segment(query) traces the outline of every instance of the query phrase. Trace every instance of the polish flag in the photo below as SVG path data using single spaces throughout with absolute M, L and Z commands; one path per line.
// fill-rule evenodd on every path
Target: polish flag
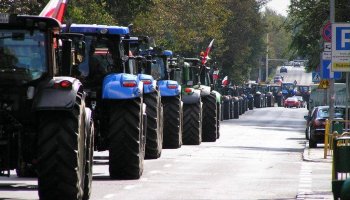
M 213 73 L 213 79 L 216 80 L 219 78 L 219 70 L 214 70 Z
M 46 17 L 51 17 L 56 19 L 60 22 L 62 23 L 63 22 L 63 18 L 65 11 L 67 7 L 67 1 L 69 0 L 50 0 L 49 2 L 42 11 L 39 15 L 39 16 Z
M 222 85 L 228 85 L 228 77 L 226 75 L 222 81 Z
M 209 54 L 211 50 L 214 40 L 214 38 L 210 43 L 205 52 L 204 53 L 203 57 L 202 58 L 202 65 L 205 65 L 207 61 L 209 58 Z

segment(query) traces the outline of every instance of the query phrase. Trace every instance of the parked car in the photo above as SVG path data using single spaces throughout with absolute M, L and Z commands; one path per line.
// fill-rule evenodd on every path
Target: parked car
M 304 120 L 305 119 L 308 121 L 307 128 L 308 129 L 306 138 L 309 139 L 309 147 L 312 148 L 316 148 L 318 143 L 324 143 L 324 139 L 325 129 L 326 119 L 330 118 L 329 117 L 329 106 L 317 106 L 319 107 L 315 107 L 313 111 L 311 112 L 310 116 L 304 116 Z M 334 119 L 343 119 L 345 115 L 345 106 L 335 106 L 334 111 Z
M 306 139 L 309 140 L 309 135 L 310 135 L 309 133 L 310 129 L 309 131 L 310 127 L 309 124 L 311 120 L 311 116 L 312 116 L 317 107 L 313 107 L 315 108 L 308 110 L 308 115 L 306 116 L 304 116 L 304 118 L 306 121 L 305 136 Z
M 287 68 L 284 66 L 283 65 L 280 69 L 280 73 L 287 73 Z
M 297 97 L 295 96 L 291 97 L 288 97 L 284 102 L 284 107 L 289 108 L 290 108 L 294 107 L 299 108 L 301 107 L 301 103 Z

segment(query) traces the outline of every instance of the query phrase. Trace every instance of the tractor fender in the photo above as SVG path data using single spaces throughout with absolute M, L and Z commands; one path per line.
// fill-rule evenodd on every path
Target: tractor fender
M 182 96 L 182 100 L 184 104 L 194 104 L 199 102 L 201 98 L 200 99 L 201 95 L 201 91 L 196 89 L 194 89 L 194 91 L 192 93 L 188 94 L 183 94 Z
M 138 78 L 136 75 L 122 73 L 118 74 L 114 73 L 106 76 L 103 81 L 102 90 L 102 99 L 132 99 L 142 97 L 143 91 L 143 84 Z
M 210 92 L 213 94 L 215 94 L 216 98 L 216 102 L 219 103 L 221 103 L 222 98 L 221 100 L 222 96 L 219 92 L 218 92 L 214 90 Z
M 169 80 L 159 80 L 157 83 L 158 86 L 160 90 L 160 93 L 162 97 L 171 96 L 178 96 L 180 93 L 181 89 L 181 85 L 179 85 L 177 81 Z
M 156 91 L 157 87 L 157 81 L 155 80 L 154 79 L 151 75 L 145 74 L 138 74 L 137 76 L 138 78 L 141 82 L 144 81 L 143 87 L 143 91 L 145 94 L 154 93 L 152 92 Z M 151 83 L 146 83 L 146 81 L 149 82 Z
M 35 111 L 44 110 L 71 110 L 74 106 L 77 99 L 77 94 L 82 95 L 81 98 L 85 100 L 85 94 L 83 91 L 82 83 L 78 79 L 70 77 L 60 76 L 62 77 L 55 77 L 44 83 L 39 85 L 35 96 L 33 100 L 33 105 L 32 109 Z M 68 87 L 62 87 L 60 83 L 69 83 L 70 85 L 64 84 Z
M 201 90 L 201 97 L 209 96 L 211 92 L 211 88 L 208 86 L 201 85 L 199 89 Z

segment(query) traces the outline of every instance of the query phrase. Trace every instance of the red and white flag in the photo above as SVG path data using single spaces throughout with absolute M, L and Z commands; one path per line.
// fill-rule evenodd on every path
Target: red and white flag
M 213 73 L 213 79 L 216 80 L 219 78 L 219 70 L 217 69 L 218 70 L 214 70 Z
M 228 85 L 228 76 L 225 76 L 223 80 L 222 81 L 222 85 Z
M 205 65 L 207 61 L 209 58 L 209 54 L 211 50 L 214 40 L 214 38 L 210 43 L 205 52 L 204 53 L 203 57 L 202 58 L 202 65 Z
M 63 18 L 65 11 L 67 7 L 67 1 L 69 0 L 50 0 L 49 2 L 42 11 L 39 15 L 39 16 L 46 17 L 51 17 L 56 19 L 60 22 L 62 23 L 63 22 Z

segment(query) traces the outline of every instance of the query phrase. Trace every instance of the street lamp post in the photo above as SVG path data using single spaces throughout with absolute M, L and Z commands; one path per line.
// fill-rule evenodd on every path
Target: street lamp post
M 268 60 L 269 45 L 269 35 L 267 32 L 266 39 L 267 43 L 266 48 L 266 67 L 265 82 L 269 81 L 268 80 L 268 62 L 269 58 Z

